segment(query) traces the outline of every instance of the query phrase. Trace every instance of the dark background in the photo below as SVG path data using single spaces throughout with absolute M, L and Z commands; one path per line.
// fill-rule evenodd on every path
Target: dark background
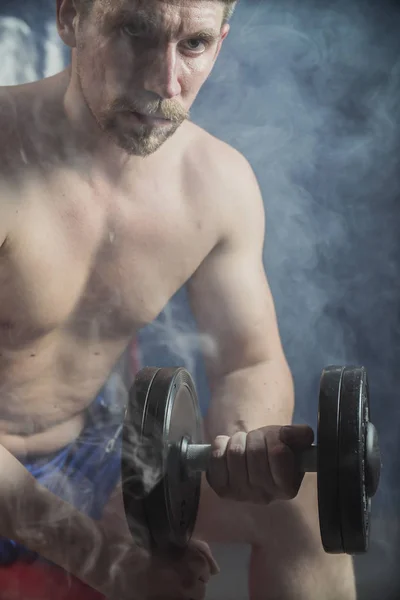
M 267 233 L 263 258 L 275 301 L 283 344 L 294 376 L 296 388 L 296 420 L 316 426 L 317 395 L 320 372 L 325 365 L 342 363 L 363 364 L 368 368 L 371 388 L 372 418 L 379 431 L 383 460 L 381 487 L 373 503 L 372 538 L 370 554 L 355 558 L 360 600 L 400 598 L 399 573 L 399 421 L 400 407 L 397 379 L 400 356 L 399 299 L 400 241 L 400 173 L 399 169 L 400 123 L 400 7 L 396 2 L 306 0 L 252 1 L 241 0 L 218 63 L 193 108 L 193 120 L 241 151 L 253 165 L 263 193 L 267 214 Z M 41 78 L 61 70 L 70 57 L 58 39 L 54 24 L 55 0 L 3 0 L 0 6 L 0 84 L 9 85 Z M 181 290 L 153 325 L 140 332 L 142 364 L 185 365 L 195 376 L 204 409 L 208 403 L 208 392 L 194 324 L 186 303 L 185 290 Z M 232 549 L 219 550 L 228 571 L 210 590 L 210 598 L 241 600 L 246 598 L 244 572 L 240 575 L 237 566 L 247 560 L 245 548 L 233 553 Z

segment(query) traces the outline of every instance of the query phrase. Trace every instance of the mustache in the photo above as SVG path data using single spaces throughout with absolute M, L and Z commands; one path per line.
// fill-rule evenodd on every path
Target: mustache
M 181 122 L 186 119 L 188 119 L 190 115 L 189 111 L 187 111 L 175 101 L 166 99 L 152 102 L 139 102 L 124 98 L 125 99 L 118 99 L 111 104 L 110 109 L 113 112 L 126 111 L 140 113 L 149 116 L 153 116 L 170 120 L 174 122 Z

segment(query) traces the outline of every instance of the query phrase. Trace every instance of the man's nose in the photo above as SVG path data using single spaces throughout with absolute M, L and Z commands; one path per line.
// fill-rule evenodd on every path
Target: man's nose
M 178 71 L 179 61 L 176 48 L 172 44 L 165 48 L 158 48 L 153 52 L 148 52 L 146 63 L 143 67 L 143 79 L 144 89 L 164 99 L 170 99 L 178 96 L 181 92 L 181 88 Z

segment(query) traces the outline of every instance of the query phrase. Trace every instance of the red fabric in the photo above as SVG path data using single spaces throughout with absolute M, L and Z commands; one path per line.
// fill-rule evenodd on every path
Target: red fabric
M 20 562 L 16 562 L 9 566 L 4 566 L 0 567 L 0 600 L 105 600 L 104 596 L 60 568 L 54 566 L 36 562 L 31 564 Z

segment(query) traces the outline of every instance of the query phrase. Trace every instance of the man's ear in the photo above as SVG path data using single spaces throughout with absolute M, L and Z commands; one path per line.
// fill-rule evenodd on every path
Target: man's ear
M 57 6 L 56 4 L 57 13 L 56 17 L 57 21 L 57 27 L 59 35 L 64 43 L 71 48 L 76 48 L 76 39 L 75 30 L 78 19 L 78 14 L 76 9 L 74 0 L 57 0 Z
M 225 23 L 222 28 L 221 30 L 221 34 L 220 39 L 218 43 L 214 61 L 215 62 L 220 52 L 223 42 L 226 38 L 230 30 L 230 25 L 227 23 Z

